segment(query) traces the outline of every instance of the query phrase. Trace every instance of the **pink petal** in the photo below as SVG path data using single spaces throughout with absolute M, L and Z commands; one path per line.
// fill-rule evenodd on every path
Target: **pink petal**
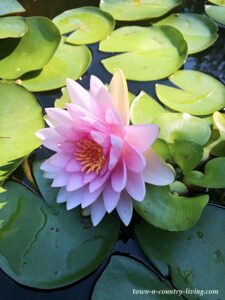
M 62 152 L 59 152 L 51 156 L 48 160 L 49 164 L 53 164 L 52 165 L 64 168 L 73 157 L 71 154 L 66 153 Z
M 46 160 L 41 164 L 40 169 L 46 172 L 58 172 L 63 168 L 56 166 L 52 165 L 49 163 L 49 159 Z
M 97 197 L 98 198 L 102 191 L 102 188 L 100 188 L 92 193 L 91 194 L 88 187 L 85 187 L 85 190 L 83 196 L 82 202 L 81 204 L 82 208 L 85 208 L 92 204 L 92 203 L 96 201 Z
M 90 80 L 90 93 L 92 97 L 96 98 L 96 96 L 99 92 L 102 87 L 104 87 L 104 85 L 101 80 L 97 77 L 93 75 L 91 75 Z
M 77 172 L 81 171 L 81 166 L 79 161 L 78 161 L 74 158 L 72 158 L 68 163 L 66 166 L 65 170 L 72 173 L 73 172 Z
M 70 210 L 76 207 L 81 204 L 82 199 L 84 190 L 83 189 L 82 187 L 81 189 L 75 190 L 77 191 L 69 192 L 68 195 L 69 195 L 67 201 L 66 206 L 67 210 Z
M 123 191 L 121 194 L 120 199 L 116 207 L 118 213 L 120 218 L 125 225 L 128 226 L 131 220 L 133 212 L 133 207 L 131 198 L 126 191 Z
M 59 147 L 61 150 L 62 151 L 66 154 L 69 154 L 70 156 L 74 156 L 74 154 L 76 150 L 76 146 L 75 142 L 69 141 L 65 141 L 61 143 Z
M 45 109 L 49 117 L 55 121 L 57 125 L 58 124 L 60 125 L 63 124 L 69 126 L 73 125 L 73 121 L 70 115 L 66 110 L 58 108 L 47 108 Z
M 167 185 L 173 182 L 174 180 L 174 175 L 175 175 L 173 170 L 166 162 L 156 155 L 152 149 L 150 149 L 144 153 L 144 155 L 146 159 L 146 164 L 147 162 L 145 169 L 143 173 L 145 182 L 156 185 L 162 186 Z
M 93 171 L 93 172 L 88 173 L 84 173 L 83 176 L 83 180 L 84 184 L 90 183 L 90 182 L 96 178 L 98 174 L 97 173 Z
M 43 128 L 39 130 L 34 134 L 40 139 L 43 140 L 50 139 L 54 139 L 54 137 L 57 141 L 60 137 L 59 134 L 56 132 L 54 128 Z M 63 140 L 63 138 L 59 139 L 62 140 Z
M 111 183 L 108 183 L 104 188 L 103 193 L 104 205 L 106 209 L 107 212 L 109 213 L 113 211 L 117 205 L 120 197 L 120 193 L 119 192 L 115 192 L 112 188 Z
M 123 147 L 123 140 L 119 137 L 115 135 L 110 135 L 111 145 L 109 160 L 109 170 L 112 170 L 114 168 L 118 161 L 122 153 Z
M 129 144 L 130 144 L 136 147 L 142 152 L 146 151 L 154 142 L 158 136 L 159 132 L 159 128 L 157 125 L 151 124 L 145 124 L 143 125 L 137 125 L 127 126 L 125 129 L 125 140 L 127 140 Z
M 66 84 L 67 82 L 67 87 L 71 101 L 72 103 L 84 108 L 89 111 L 91 110 L 91 104 L 90 95 L 88 91 L 86 90 L 79 84 L 75 81 L 70 79 L 67 79 Z
M 138 149 L 127 143 L 125 143 L 125 146 L 124 155 L 123 155 L 127 168 L 130 170 L 138 173 L 143 171 L 145 167 L 146 163 L 145 159 L 143 155 Z
M 96 143 L 100 145 L 105 146 L 108 142 L 109 144 L 109 139 L 107 135 L 101 132 L 94 130 L 93 129 L 90 133 L 91 136 Z
M 96 99 L 97 109 L 99 110 L 100 116 L 104 118 L 105 113 L 109 108 L 113 109 L 113 106 L 112 99 L 106 87 L 103 85 L 99 90 L 95 97 Z
M 137 201 L 143 201 L 144 197 L 145 197 L 146 191 L 145 185 L 142 173 L 137 173 L 130 171 L 128 171 L 127 176 L 127 182 L 126 189 L 127 191 L 130 195 L 133 198 Z
M 108 109 L 107 110 L 105 114 L 105 121 L 109 124 L 114 125 L 118 125 L 122 126 L 122 125 L 119 115 L 113 110 L 115 109 L 110 108 Z
M 80 188 L 84 185 L 83 182 L 83 174 L 79 172 L 75 173 L 73 173 L 69 174 L 69 176 L 66 186 L 66 190 L 69 192 L 76 190 Z
M 125 126 L 129 124 L 129 103 L 128 90 L 127 83 L 122 71 L 119 68 L 115 73 L 112 79 L 109 87 L 109 91 L 112 97 L 113 104 L 116 111 L 118 111 L 122 119 Z
M 94 180 L 90 182 L 89 189 L 90 192 L 92 193 L 98 189 L 102 187 L 108 178 L 110 174 L 110 172 L 108 171 L 104 174 L 106 175 L 101 176 L 97 176 Z
M 54 173 L 56 172 L 44 172 L 43 175 L 44 178 L 50 179 L 54 179 L 56 176 L 58 172 Z
M 91 219 L 94 227 L 95 226 L 99 224 L 99 223 L 103 218 L 106 212 L 104 205 L 104 203 L 102 197 L 101 197 L 91 205 Z
M 56 202 L 58 203 L 62 203 L 66 202 L 68 198 L 68 194 L 70 194 L 66 191 L 65 187 L 61 187 L 57 195 L 57 197 Z
M 54 179 L 51 185 L 53 187 L 62 187 L 66 185 L 68 181 L 69 177 L 69 174 L 65 172 L 59 172 Z
M 123 159 L 120 159 L 113 171 L 112 173 L 111 180 L 113 190 L 117 192 L 121 192 L 125 187 L 127 182 L 127 171 L 125 163 Z
M 47 139 L 42 142 L 42 145 L 47 148 L 51 150 L 56 152 L 60 150 L 60 146 L 62 141 L 62 138 L 60 137 L 57 138 Z
M 55 128 L 56 132 L 65 139 L 68 140 L 76 141 L 79 137 L 79 135 L 69 126 L 61 125 L 56 127 Z

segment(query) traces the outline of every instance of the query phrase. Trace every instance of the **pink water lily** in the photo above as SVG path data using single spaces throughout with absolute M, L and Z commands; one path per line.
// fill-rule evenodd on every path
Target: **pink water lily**
M 84 208 L 90 208 L 92 222 L 94 226 L 100 222 L 106 213 L 109 213 L 116 209 L 121 219 L 126 226 L 130 223 L 133 211 L 132 199 L 136 201 L 143 201 L 146 193 L 145 183 L 157 185 L 168 185 L 174 180 L 174 173 L 170 166 L 155 154 L 151 147 L 158 135 L 159 129 L 155 124 L 129 125 L 129 104 L 127 84 L 122 71 L 118 70 L 113 77 L 108 89 L 97 77 L 91 75 L 90 84 L 90 91 L 85 90 L 81 85 L 70 79 L 66 81 L 71 103 L 66 105 L 66 109 L 50 108 L 46 109 L 47 114 L 46 121 L 50 127 L 38 131 L 37 136 L 41 139 L 44 146 L 56 152 L 41 165 L 45 177 L 53 179 L 52 187 L 60 187 L 57 197 L 57 203 L 66 202 L 67 210 L 72 209 L 80 205 Z

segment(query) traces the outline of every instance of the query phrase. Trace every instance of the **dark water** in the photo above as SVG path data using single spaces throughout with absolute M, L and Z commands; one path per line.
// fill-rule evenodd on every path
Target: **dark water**
M 101 274 L 108 262 L 108 257 L 103 264 L 94 272 L 82 280 L 65 288 L 48 291 L 37 290 L 24 287 L 16 283 L 0 271 L 0 300 L 15 300 L 19 299 L 28 300 L 86 300 L 90 299 L 92 290 L 97 279 Z M 193 69 L 205 72 L 215 77 L 225 83 L 225 76 L 224 72 L 225 66 L 225 42 L 224 44 L 225 33 L 224 28 L 219 28 L 219 37 L 216 43 L 210 48 L 199 54 L 188 57 L 183 69 Z M 99 1 L 91 0 L 87 1 L 67 0 L 20 0 L 21 4 L 26 8 L 26 16 L 40 15 L 51 18 L 68 9 L 87 5 L 98 6 Z M 133 224 L 138 221 L 138 216 L 134 216 L 135 220 L 128 228 L 122 227 L 121 230 L 120 238 L 114 247 L 112 254 L 120 254 L 132 257 L 137 260 L 142 262 L 153 271 L 158 273 L 143 254 L 135 240 L 133 233 Z M 104 82 L 109 84 L 111 77 L 99 62 L 103 58 L 108 54 L 98 52 L 98 45 L 94 44 L 89 47 L 93 54 L 93 60 L 88 72 L 82 77 L 81 84 L 88 89 L 90 75 L 93 74 L 99 77 Z M 154 88 L 156 81 L 144 83 L 129 81 L 128 84 L 130 91 L 137 95 L 142 89 L 154 97 L 156 97 Z M 204 13 L 204 3 L 207 1 L 197 0 L 184 0 L 182 8 L 174 11 L 184 11 L 189 12 Z M 38 99 L 43 108 L 53 106 L 55 99 L 60 96 L 60 91 L 54 91 L 56 92 L 37 94 Z M 217 196 L 221 198 L 221 202 L 224 202 L 225 195 L 218 191 L 210 193 L 213 199 L 213 193 Z M 47 156 L 49 153 L 41 151 L 34 154 L 33 157 Z M 134 24 L 149 25 L 145 22 L 139 22 Z M 22 177 L 21 173 L 16 173 L 17 177 Z M 120 22 L 117 26 L 127 24 Z

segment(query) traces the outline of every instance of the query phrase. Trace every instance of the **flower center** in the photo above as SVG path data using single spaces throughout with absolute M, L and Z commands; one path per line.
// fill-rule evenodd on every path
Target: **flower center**
M 76 159 L 78 160 L 83 167 L 82 168 L 82 172 L 89 173 L 94 170 L 98 174 L 103 167 L 105 163 L 105 159 L 102 146 L 93 141 L 86 139 L 84 139 L 77 142 L 77 148 L 75 154 Z

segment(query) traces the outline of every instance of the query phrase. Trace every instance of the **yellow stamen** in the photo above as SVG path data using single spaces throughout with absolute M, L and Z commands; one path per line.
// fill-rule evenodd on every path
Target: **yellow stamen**
M 83 167 L 82 168 L 82 172 L 89 173 L 93 171 L 97 173 L 99 173 L 103 167 L 105 163 L 105 159 L 102 146 L 98 144 L 94 141 L 88 140 L 87 138 L 77 142 L 77 148 L 75 154 L 76 159 L 78 160 Z

